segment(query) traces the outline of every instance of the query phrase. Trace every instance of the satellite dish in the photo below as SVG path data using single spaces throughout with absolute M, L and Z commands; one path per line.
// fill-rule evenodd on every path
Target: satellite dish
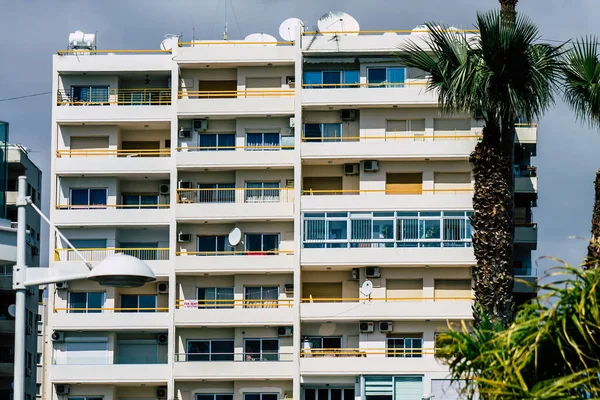
M 16 308 L 15 304 L 12 304 L 8 306 L 8 312 L 11 317 L 15 317 L 16 315 Z
M 417 25 L 416 27 L 412 29 L 411 34 L 412 35 L 427 35 L 429 31 L 429 27 L 428 29 L 427 25 Z
M 362 294 L 366 295 L 364 296 L 369 296 L 372 294 L 373 288 L 373 283 L 369 280 L 365 280 L 362 285 L 360 290 Z
M 360 30 L 360 26 L 354 17 L 344 12 L 333 11 L 325 14 L 318 20 L 317 25 L 320 33 L 327 34 L 327 33 L 345 35 L 358 35 L 358 31 Z
M 303 22 L 297 18 L 289 18 L 282 22 L 279 28 L 279 34 L 282 39 L 286 41 L 292 41 L 295 39 L 296 29 L 300 26 L 304 26 Z
M 383 36 L 397 36 L 397 33 L 395 32 L 385 32 L 384 31 Z
M 241 233 L 240 229 L 236 227 L 229 233 L 228 238 L 229 244 L 232 246 L 236 246 L 240 243 L 241 239 Z
M 266 43 L 263 45 L 272 45 L 274 46 L 276 44 L 277 40 L 274 36 L 268 34 L 262 33 L 254 33 L 250 34 L 245 37 L 244 41 L 253 42 Z

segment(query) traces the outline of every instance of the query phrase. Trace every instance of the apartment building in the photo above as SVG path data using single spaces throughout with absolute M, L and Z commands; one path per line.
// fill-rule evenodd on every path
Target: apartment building
M 468 157 L 481 134 L 481 123 L 466 115 L 450 116 L 439 113 L 436 95 L 424 91 L 425 74 L 399 64 L 393 54 L 406 39 L 422 43 L 422 35 L 391 32 L 333 35 L 298 31 L 292 42 L 166 40 L 159 51 L 106 54 L 98 50 L 62 51 L 53 59 L 52 190 L 51 219 L 88 260 L 94 263 L 117 251 L 139 257 L 153 269 L 159 280 L 136 289 L 114 289 L 83 281 L 49 286 L 47 335 L 46 399 L 309 400 L 420 400 L 434 394 L 436 400 L 458 398 L 447 371 L 434 357 L 435 337 L 452 323 L 472 319 L 471 267 L 475 266 L 469 221 L 473 183 Z M 517 221 L 515 269 L 518 275 L 533 279 L 530 256 L 537 239 L 531 213 L 537 194 L 535 171 L 529 164 L 536 148 L 536 125 L 522 123 L 517 130 Z M 52 237 L 51 266 L 65 268 L 79 261 L 59 237 Z M 520 302 L 531 296 L 524 287 L 516 286 Z
M 15 324 L 14 315 L 15 293 L 12 287 L 12 279 L 13 267 L 16 261 L 16 243 L 17 209 L 16 205 L 18 176 L 27 175 L 28 183 L 27 191 L 36 205 L 41 206 L 41 171 L 29 158 L 28 149 L 22 146 L 8 143 L 8 131 L 2 139 L 2 151 L 3 165 L 2 194 L 3 198 L 2 213 L 4 224 L 0 229 L 2 233 L 0 243 L 3 252 L 10 249 L 11 256 L 7 257 L 0 254 L 0 399 L 12 399 L 12 386 L 14 371 L 14 340 Z M 38 368 L 41 363 L 41 350 L 38 354 L 38 333 L 41 328 L 41 319 L 38 313 L 38 304 L 40 300 L 40 292 L 35 286 L 27 289 L 26 306 L 26 335 L 25 350 L 26 376 L 25 388 L 26 400 L 35 399 L 39 392 L 36 379 Z M 33 267 L 39 267 L 40 259 L 40 217 L 32 212 L 27 213 L 26 250 L 26 265 Z M 3 236 L 10 235 L 10 239 Z

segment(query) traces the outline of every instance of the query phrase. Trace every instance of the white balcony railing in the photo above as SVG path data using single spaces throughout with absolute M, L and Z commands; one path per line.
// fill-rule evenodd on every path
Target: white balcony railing
M 216 189 L 208 188 L 200 188 L 198 189 L 178 189 L 178 203 L 183 204 L 207 204 L 244 203 L 248 204 L 259 203 L 292 203 L 294 200 L 294 188 L 220 188 Z
M 78 250 L 88 261 L 93 262 L 102 261 L 108 256 L 120 253 L 133 256 L 145 261 L 160 261 L 169 259 L 169 248 L 83 248 Z M 55 250 L 55 261 L 80 261 L 80 260 L 73 250 L 69 248 L 59 248 Z

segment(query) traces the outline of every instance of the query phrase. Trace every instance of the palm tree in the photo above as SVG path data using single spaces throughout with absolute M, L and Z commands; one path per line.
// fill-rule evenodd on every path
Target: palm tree
M 595 193 L 591 224 L 592 226 L 591 231 L 592 237 L 588 246 L 587 256 L 582 265 L 584 269 L 592 269 L 600 267 L 600 194 L 600 168 L 596 174 L 594 185 Z
M 518 2 L 518 0 L 499 0 L 501 7 L 501 15 L 504 22 L 514 23 L 516 19 L 516 5 Z
M 526 17 L 517 17 L 514 24 L 504 24 L 500 12 L 477 13 L 478 35 L 468 36 L 435 23 L 429 23 L 428 50 L 412 41 L 401 47 L 399 57 L 404 64 L 427 72 L 430 76 L 427 90 L 437 93 L 442 111 L 449 113 L 468 113 L 484 121 L 482 139 L 477 145 L 470 158 L 475 179 L 473 203 L 474 212 L 470 220 L 474 229 L 473 244 L 477 265 L 474 271 L 474 288 L 477 306 L 473 308 L 476 323 L 482 322 L 482 312 L 493 321 L 506 325 L 512 320 L 514 306 L 512 261 L 514 230 L 514 185 L 513 168 L 515 131 L 514 120 L 519 116 L 527 120 L 536 120 L 553 103 L 555 83 L 559 75 L 561 50 L 555 46 L 535 43 L 539 36 L 537 27 Z

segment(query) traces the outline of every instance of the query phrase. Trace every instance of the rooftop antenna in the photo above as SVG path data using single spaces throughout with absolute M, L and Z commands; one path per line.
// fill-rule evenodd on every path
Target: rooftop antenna
M 228 0 L 225 0 L 225 24 L 223 36 L 223 40 L 228 40 L 228 29 L 227 12 Z

